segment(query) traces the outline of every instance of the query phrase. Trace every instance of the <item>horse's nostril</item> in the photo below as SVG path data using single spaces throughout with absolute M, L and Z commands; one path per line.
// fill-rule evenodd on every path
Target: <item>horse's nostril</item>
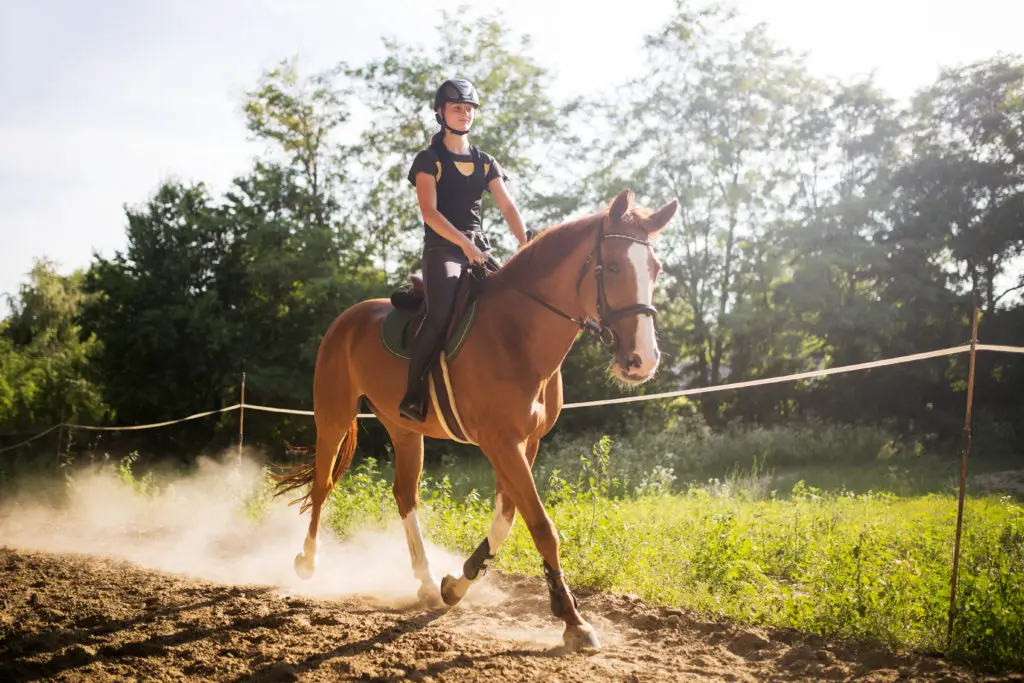
M 627 367 L 631 369 L 638 368 L 642 365 L 642 360 L 640 356 L 636 352 L 632 352 L 627 358 Z

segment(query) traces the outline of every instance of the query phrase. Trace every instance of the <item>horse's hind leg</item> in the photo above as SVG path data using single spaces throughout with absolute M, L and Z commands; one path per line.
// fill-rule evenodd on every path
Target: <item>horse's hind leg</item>
M 421 601 L 429 605 L 437 605 L 441 603 L 439 586 L 430 569 L 424 546 L 424 541 L 418 518 L 418 487 L 423 465 L 424 445 L 422 435 L 402 428 L 392 423 L 385 423 L 395 450 L 395 476 L 393 492 L 404 527 L 414 576 L 422 583 L 417 595 Z
M 516 513 L 516 508 L 506 483 L 499 474 L 497 481 L 494 516 L 488 534 L 464 564 L 462 574 L 458 576 L 448 575 L 442 580 L 441 591 L 444 602 L 450 606 L 457 604 L 464 597 L 472 582 L 476 581 L 487 570 L 487 563 L 494 558 L 510 532 Z M 532 441 L 527 444 L 526 454 L 528 462 L 531 467 L 535 459 L 539 445 L 537 441 Z
M 303 579 L 310 579 L 315 572 L 319 542 L 318 535 L 323 506 L 333 486 L 347 471 L 355 451 L 357 434 L 356 409 L 353 402 L 352 418 L 347 431 L 342 423 L 329 418 L 317 421 L 317 435 L 315 459 L 312 477 L 312 486 L 307 504 L 311 511 L 311 517 L 306 537 L 303 544 L 303 551 L 296 556 L 294 565 L 296 573 Z

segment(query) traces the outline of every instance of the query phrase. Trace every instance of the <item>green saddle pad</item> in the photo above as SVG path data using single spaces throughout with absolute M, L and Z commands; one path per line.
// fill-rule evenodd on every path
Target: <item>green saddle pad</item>
M 413 329 L 412 322 L 419 311 L 395 308 L 385 316 L 381 329 L 381 340 L 385 348 L 393 355 L 404 360 L 409 360 L 411 352 L 411 341 Z M 475 299 L 455 325 L 444 346 L 446 360 L 451 361 L 455 359 L 463 345 L 475 315 L 477 304 Z

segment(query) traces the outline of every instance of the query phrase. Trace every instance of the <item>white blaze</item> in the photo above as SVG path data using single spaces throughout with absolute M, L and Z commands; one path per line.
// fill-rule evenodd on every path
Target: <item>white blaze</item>
M 641 362 L 640 366 L 631 372 L 644 378 L 649 375 L 655 370 L 659 354 L 656 346 L 654 321 L 652 316 L 646 315 L 638 316 L 635 352 L 639 355 Z M 652 301 L 654 283 L 651 271 L 649 247 L 644 244 L 634 243 L 629 248 L 627 253 L 637 278 L 637 291 L 638 303 L 651 305 Z

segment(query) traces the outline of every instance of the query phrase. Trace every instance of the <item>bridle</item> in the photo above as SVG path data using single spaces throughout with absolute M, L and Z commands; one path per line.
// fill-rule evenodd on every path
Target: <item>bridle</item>
M 611 326 L 622 318 L 631 315 L 649 315 L 656 323 L 657 311 L 651 304 L 636 303 L 615 309 L 608 304 L 605 288 L 602 244 L 605 239 L 622 239 L 651 247 L 651 241 L 620 233 L 605 233 L 605 221 L 606 217 L 602 217 L 594 248 L 583 263 L 576 287 L 578 296 L 584 279 L 587 273 L 587 267 L 592 261 L 596 261 L 593 269 L 597 286 L 596 305 L 599 319 L 595 322 L 589 318 L 583 319 L 570 316 L 540 298 L 511 284 L 512 288 L 554 313 L 578 326 L 582 331 L 592 334 L 607 347 L 614 348 L 618 341 L 616 333 Z

